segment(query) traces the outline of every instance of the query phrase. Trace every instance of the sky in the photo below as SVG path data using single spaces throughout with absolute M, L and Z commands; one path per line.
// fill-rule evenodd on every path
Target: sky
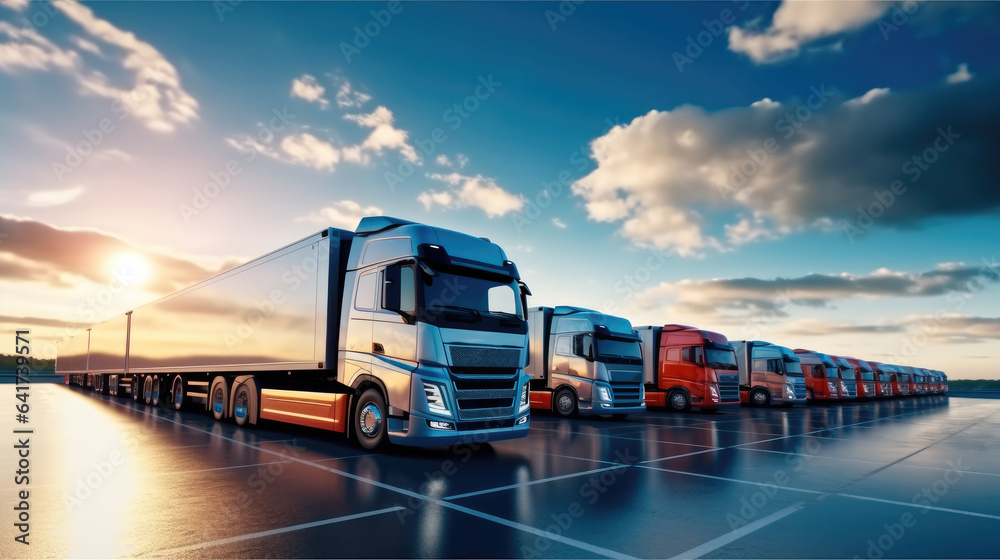
M 0 333 L 30 328 L 34 355 L 53 358 L 70 337 L 85 328 L 330 226 L 353 230 L 361 216 L 385 214 L 490 238 L 504 248 L 533 292 L 528 305 L 576 305 L 624 316 L 635 325 L 683 323 L 745 339 L 946 371 L 951 378 L 994 378 L 1000 350 L 1000 133 L 1000 5 L 990 2 L 744 2 L 552 3 L 100 2 L 0 0 Z

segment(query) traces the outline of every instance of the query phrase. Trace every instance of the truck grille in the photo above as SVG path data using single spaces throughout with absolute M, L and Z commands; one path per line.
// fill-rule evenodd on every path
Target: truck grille
M 869 383 L 864 384 L 866 395 L 870 397 L 874 396 L 875 392 L 874 385 L 875 384 Z
M 637 406 L 641 403 L 640 398 L 641 391 L 639 383 L 611 383 L 611 387 L 613 400 L 613 406 L 617 407 L 622 406 L 622 407 L 629 406 L 627 407 Z
M 452 371 L 451 375 L 456 393 L 459 420 L 479 420 L 509 417 L 514 415 L 518 390 L 517 384 L 518 376 L 518 370 L 514 370 L 501 373 L 461 373 Z
M 794 394 L 796 399 L 807 399 L 807 394 L 806 387 L 804 378 L 795 377 L 797 378 L 793 378 L 793 386 Z
M 900 386 L 900 393 L 906 395 L 910 394 L 909 393 L 909 387 L 905 385 L 901 385 L 903 386 Z
M 521 349 L 457 345 L 449 345 L 448 348 L 452 366 L 456 368 L 518 368 L 520 365 Z
M 852 383 L 846 383 L 845 385 L 847 389 L 847 396 L 854 399 L 857 395 L 856 384 Z
M 738 373 L 726 374 L 717 373 L 721 402 L 726 403 L 739 402 L 739 377 Z

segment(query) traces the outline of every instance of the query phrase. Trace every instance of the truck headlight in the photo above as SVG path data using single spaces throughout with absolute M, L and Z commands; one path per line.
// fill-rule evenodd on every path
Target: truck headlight
M 609 387 L 603 386 L 598 386 L 599 401 L 600 400 L 608 402 L 612 402 L 612 397 L 611 392 Z
M 717 385 L 713 383 L 709 385 L 710 394 L 713 401 L 719 401 L 720 397 Z
M 831 394 L 836 393 L 837 389 L 836 385 L 832 382 L 828 382 L 828 388 Z
M 439 385 L 426 382 L 422 382 L 428 405 L 428 411 L 450 416 L 451 414 L 444 396 L 444 392 Z
M 529 406 L 529 391 L 528 384 L 526 381 L 522 386 L 520 395 L 519 404 L 519 413 L 525 411 Z
M 645 388 L 644 384 L 640 384 L 640 406 L 645 406 Z

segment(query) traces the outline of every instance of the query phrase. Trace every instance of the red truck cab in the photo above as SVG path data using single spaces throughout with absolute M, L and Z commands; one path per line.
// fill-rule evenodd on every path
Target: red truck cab
M 846 360 L 854 369 L 856 384 L 858 398 L 874 398 L 876 389 L 876 375 L 873 368 L 867 361 L 847 356 Z
M 892 389 L 892 375 L 897 372 L 892 365 L 873 361 L 868 361 L 869 365 L 874 369 L 876 375 L 875 392 L 875 397 L 880 398 L 886 398 L 894 396 Z
M 840 381 L 838 367 L 829 355 L 822 353 L 804 349 L 796 349 L 792 351 L 800 358 L 805 377 L 808 401 L 840 399 Z
M 669 324 L 662 327 L 644 326 L 636 329 L 642 343 L 645 389 L 645 402 L 647 407 L 664 407 L 676 411 L 686 411 L 693 406 L 707 412 L 717 410 L 720 405 L 740 403 L 739 374 L 734 349 L 725 336 L 719 333 L 684 325 Z

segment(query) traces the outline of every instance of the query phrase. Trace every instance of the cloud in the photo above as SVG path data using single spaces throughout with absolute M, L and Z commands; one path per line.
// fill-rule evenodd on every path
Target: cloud
M 974 293 L 987 284 L 1000 282 L 1000 263 L 992 261 L 979 266 L 949 263 L 924 272 L 910 273 L 879 269 L 865 276 L 857 276 L 850 274 L 811 274 L 799 277 L 766 279 L 749 277 L 728 279 L 684 280 L 673 283 L 663 282 L 635 294 L 636 305 L 643 309 L 656 309 L 672 305 L 675 312 L 733 318 L 748 317 L 764 312 L 774 312 L 780 316 L 787 316 L 787 308 L 794 305 L 815 308 L 829 307 L 835 301 L 853 299 L 869 300 L 882 298 L 925 297 Z
M 819 40 L 858 30 L 874 22 L 892 7 L 894 3 L 877 0 L 858 0 L 850 2 L 810 2 L 785 0 L 773 14 L 770 26 L 763 30 L 757 29 L 752 24 L 744 27 L 734 26 L 729 28 L 729 50 L 745 54 L 758 64 L 772 63 L 798 55 L 803 46 Z M 842 47 L 832 47 L 832 51 Z
M 114 264 L 122 255 L 135 254 L 144 259 L 150 266 L 150 281 L 144 288 L 157 293 L 169 293 L 203 280 L 216 272 L 184 259 L 163 252 L 141 247 L 115 236 L 93 229 L 79 229 L 59 228 L 34 220 L 0 215 L 0 232 L 7 234 L 0 243 L 0 275 L 5 281 L 26 282 L 43 282 L 55 287 L 71 287 L 81 279 L 100 284 L 108 284 L 114 281 Z
M 289 162 L 307 166 L 319 170 L 333 171 L 335 165 L 340 161 L 340 152 L 329 143 L 319 139 L 308 133 L 286 136 L 281 143 L 281 149 Z
M 436 157 L 435 162 L 437 165 L 453 169 L 464 169 L 468 162 L 468 157 L 461 153 L 457 153 L 453 160 L 444 154 L 440 154 Z
M 859 335 L 894 334 L 906 332 L 905 326 L 901 324 L 869 325 L 838 323 L 813 319 L 803 319 L 784 324 L 779 332 L 789 336 L 826 337 L 837 335 Z
M 322 97 L 326 89 L 318 83 L 313 75 L 303 74 L 301 77 L 293 79 L 291 93 L 292 97 L 298 97 L 310 102 L 318 103 L 323 108 L 329 107 L 329 100 Z
M 560 219 L 558 217 L 554 217 L 553 219 L 552 217 L 551 223 L 556 227 L 560 229 L 567 229 L 568 225 Z
M 71 40 L 79 49 L 90 52 L 99 56 L 103 56 L 101 49 L 94 43 L 88 40 L 78 37 L 73 36 Z
M 85 188 L 82 184 L 73 187 L 59 190 L 39 191 L 33 192 L 28 195 L 25 202 L 26 206 L 41 207 L 46 207 L 62 205 L 71 202 L 80 196 L 84 192 Z
M 29 0 L 0 0 L 0 4 L 6 7 L 15 11 L 21 11 L 29 5 Z
M 377 216 L 383 214 L 383 210 L 376 206 L 364 206 L 357 202 L 350 200 L 344 200 L 333 203 L 329 206 L 296 219 L 296 221 L 316 223 L 354 231 L 362 218 L 368 216 Z
M 11 73 L 21 70 L 49 71 L 60 70 L 75 79 L 82 93 L 116 100 L 129 110 L 129 114 L 150 129 L 159 132 L 172 132 L 179 125 L 188 123 L 198 118 L 198 102 L 182 88 L 176 68 L 154 47 L 136 37 L 133 33 L 121 30 L 105 20 L 95 17 L 91 9 L 73 0 L 64 0 L 51 4 L 84 29 L 91 37 L 122 50 L 122 67 L 133 75 L 134 83 L 129 89 L 112 85 L 104 73 L 86 68 L 76 50 L 60 48 L 30 27 L 18 28 L 7 22 L 0 22 L 0 33 L 8 37 L 10 42 L 0 43 L 0 71 Z M 90 40 L 76 39 L 80 48 L 93 52 L 97 45 Z
M 929 342 L 944 344 L 995 342 L 1000 341 L 1000 317 L 981 317 L 956 314 L 946 314 L 942 315 L 916 315 L 905 318 L 903 323 L 914 336 L 918 333 L 925 335 Z
M 969 72 L 967 63 L 961 63 L 953 74 L 948 75 L 946 78 L 946 83 L 953 84 L 965 82 L 971 79 L 975 75 Z
M 572 192 L 582 199 L 591 221 L 617 223 L 621 234 L 638 245 L 668 248 L 682 255 L 696 255 L 706 248 L 722 246 L 720 230 L 746 228 L 749 224 L 732 221 L 732 216 L 755 216 L 757 230 L 768 229 L 776 237 L 807 228 L 841 232 L 864 217 L 864 213 L 896 180 L 904 190 L 867 226 L 889 228 L 916 227 L 932 219 L 994 213 L 1000 210 L 1000 164 L 990 155 L 1000 152 L 1000 136 L 994 133 L 1000 122 L 1000 106 L 993 101 L 1000 86 L 1000 73 L 959 84 L 939 84 L 913 93 L 875 89 L 852 101 L 820 84 L 804 92 L 804 99 L 711 111 L 687 104 L 668 111 L 650 111 L 590 142 L 590 155 L 597 167 L 572 185 Z
M 445 208 L 454 208 L 475 207 L 484 211 L 488 217 L 499 217 L 521 209 L 525 203 L 524 199 L 500 187 L 493 179 L 485 178 L 481 175 L 467 176 L 455 172 L 447 175 L 437 174 L 431 174 L 427 177 L 449 185 L 449 190 L 441 191 L 427 191 L 419 195 L 417 199 L 428 211 L 437 206 Z
M 413 147 L 408 144 L 408 133 L 393 126 L 394 119 L 391 111 L 383 106 L 379 106 L 371 114 L 349 114 L 344 116 L 345 120 L 355 122 L 361 127 L 373 129 L 367 138 L 359 145 L 364 149 L 381 155 L 385 149 L 398 150 L 401 156 L 409 162 L 417 162 L 419 157 Z
M 360 107 L 371 100 L 371 96 L 367 94 L 353 90 L 350 82 L 344 81 L 339 87 L 335 98 L 338 106 L 342 108 L 347 107 Z

